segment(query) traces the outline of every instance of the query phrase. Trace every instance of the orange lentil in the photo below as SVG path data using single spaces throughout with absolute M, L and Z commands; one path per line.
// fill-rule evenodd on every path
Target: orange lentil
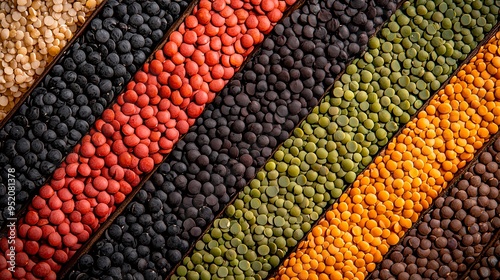
M 357 179 L 349 190 L 343 194 L 327 213 L 325 219 L 312 229 L 314 236 L 334 237 L 327 250 L 317 251 L 316 244 L 302 244 L 288 259 L 294 259 L 298 251 L 303 255 L 313 251 L 331 263 L 331 257 L 337 262 L 332 266 L 312 268 L 307 272 L 308 277 L 320 273 L 318 279 L 362 279 L 375 268 L 392 246 L 396 245 L 408 229 L 416 222 L 423 211 L 429 208 L 432 202 L 448 185 L 460 168 L 465 166 L 498 129 L 500 122 L 500 81 L 497 73 L 500 66 L 500 54 L 497 50 L 500 45 L 500 32 L 489 41 L 467 65 L 463 66 L 459 72 L 430 102 L 428 107 L 419 113 L 417 118 L 409 122 L 398 137 L 391 140 L 387 147 Z M 278 278 L 282 276 L 285 269 L 279 269 Z

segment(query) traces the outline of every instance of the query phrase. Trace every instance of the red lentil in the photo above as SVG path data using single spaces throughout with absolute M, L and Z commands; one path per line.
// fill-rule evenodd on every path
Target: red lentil
M 39 255 L 43 252 L 45 261 L 39 259 L 33 249 L 29 254 L 34 263 L 32 267 L 25 265 L 26 275 L 39 274 L 48 277 L 59 270 L 61 263 L 71 257 L 110 214 L 140 182 L 144 174 L 152 171 L 171 150 L 173 146 L 195 121 L 205 107 L 233 76 L 256 45 L 261 43 L 266 33 L 270 32 L 276 21 L 294 1 L 272 0 L 262 8 L 237 0 L 217 0 L 213 2 L 202 0 L 176 31 L 172 32 L 168 43 L 154 55 L 154 59 L 134 76 L 134 81 L 129 83 L 126 91 L 117 97 L 117 103 L 103 113 L 102 119 L 98 120 L 90 132 L 67 158 L 57 171 L 58 177 L 51 180 L 40 196 L 32 201 L 29 210 L 38 212 L 40 218 L 34 227 L 43 223 L 61 236 L 63 243 L 56 248 L 62 252 L 54 256 L 53 245 L 47 240 L 51 233 L 40 239 Z M 240 33 L 230 36 L 225 34 L 228 28 L 239 28 Z M 31 240 L 32 235 L 21 235 L 20 245 Z M 81 215 L 66 213 L 73 208 Z M 49 207 L 40 200 L 47 200 Z M 273 15 L 273 19 L 268 18 L 268 14 Z M 69 201 L 74 203 L 61 205 Z
M 405 233 L 453 178 L 457 171 L 473 159 L 475 153 L 493 134 L 497 133 L 500 122 L 500 82 L 498 74 L 493 68 L 485 66 L 499 62 L 500 33 L 497 33 L 459 73 L 451 79 L 449 84 L 432 99 L 429 104 L 414 120 L 409 122 L 404 129 L 357 179 L 350 190 L 343 194 L 326 215 L 291 255 L 280 269 L 277 278 L 282 279 L 328 279 L 364 279 L 367 274 L 375 269 L 376 263 L 380 262 L 391 246 L 396 245 Z M 302 255 L 316 256 L 318 263 L 325 259 L 332 260 L 321 266 L 313 267 L 307 263 L 302 262 Z M 334 247 L 324 251 L 327 237 L 333 240 Z M 360 215 L 361 219 L 353 219 L 354 214 Z M 482 75 L 489 77 L 487 82 L 483 81 Z M 354 253 L 352 247 L 359 249 Z

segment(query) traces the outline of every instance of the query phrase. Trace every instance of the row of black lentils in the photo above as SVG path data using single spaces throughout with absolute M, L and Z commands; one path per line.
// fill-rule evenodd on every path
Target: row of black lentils
M 308 113 L 309 108 L 316 106 L 327 88 L 332 85 L 336 76 L 344 70 L 351 60 L 365 50 L 368 39 L 396 8 L 396 3 L 387 1 L 326 1 L 312 0 L 275 27 L 272 33 L 264 42 L 261 49 L 206 110 L 183 140 L 179 141 L 167 162 L 162 164 L 157 171 L 90 252 L 79 259 L 77 269 L 70 274 L 70 279 L 112 279 L 122 277 L 126 279 L 161 279 L 167 275 L 197 239 L 236 193 L 249 183 L 271 155 L 276 147 L 288 138 L 293 129 Z
M 10 168 L 15 168 L 16 188 L 16 210 L 20 209 L 28 200 L 31 194 L 43 184 L 82 137 L 88 133 L 90 127 L 134 75 L 161 41 L 168 29 L 186 8 L 191 0 L 109 0 L 97 16 L 92 20 L 83 36 L 76 40 L 67 53 L 62 57 L 11 119 L 0 131 L 0 164 L 3 168 L 0 183 L 0 227 L 5 223 L 5 218 L 10 217 L 7 210 L 7 173 Z
M 500 228 L 500 193 L 499 189 L 500 171 L 500 139 L 496 139 L 479 157 L 477 163 L 472 166 L 454 186 L 450 186 L 447 193 L 435 200 L 434 206 L 431 211 L 424 216 L 419 224 L 406 235 L 401 244 L 397 245 L 392 253 L 386 257 L 379 268 L 373 272 L 371 279 L 410 279 L 414 280 L 427 279 L 461 279 L 463 275 L 478 258 Z M 479 267 L 477 272 L 471 274 L 472 279 L 487 279 L 491 274 L 491 270 Z

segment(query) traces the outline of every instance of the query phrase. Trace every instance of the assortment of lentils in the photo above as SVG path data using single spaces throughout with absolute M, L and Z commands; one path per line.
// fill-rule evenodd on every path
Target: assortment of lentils
M 310 108 L 316 105 L 326 90 L 333 84 L 334 78 L 354 56 L 366 48 L 368 38 L 396 8 L 396 3 L 388 2 L 385 6 L 365 3 L 355 9 L 342 2 L 325 2 L 313 0 L 294 12 L 280 24 L 276 25 L 270 36 L 265 39 L 260 50 L 231 81 L 205 110 L 185 137 L 178 142 L 167 160 L 143 187 L 134 200 L 97 243 L 92 251 L 79 259 L 78 271 L 73 272 L 71 279 L 83 273 L 94 278 L 142 275 L 147 279 L 153 270 L 165 278 L 190 247 L 236 193 L 246 186 L 264 164 L 277 146 L 287 139 L 300 120 L 308 114 Z M 351 18 L 342 16 L 345 12 L 358 15 L 350 22 L 342 21 Z M 340 22 L 337 18 L 349 29 L 347 35 L 338 27 Z
M 369 278 L 378 279 L 459 279 L 476 261 L 486 246 L 500 229 L 500 197 L 499 186 L 500 174 L 498 166 L 500 162 L 500 139 L 496 139 L 484 152 L 479 155 L 478 162 L 471 166 L 461 179 L 442 196 L 435 200 L 432 209 L 422 217 L 420 222 L 405 235 L 401 244 L 396 245 Z M 481 272 L 484 280 L 488 276 Z
M 66 54 L 62 57 L 9 121 L 0 131 L 0 162 L 2 168 L 0 187 L 0 226 L 9 218 L 7 189 L 8 169 L 14 168 L 16 180 L 16 212 L 29 201 L 31 195 L 46 182 L 65 157 L 89 130 L 90 126 L 101 116 L 104 110 L 125 87 L 163 38 L 168 28 L 187 6 L 189 2 L 183 1 L 158 0 L 153 1 L 109 0 L 98 15 L 91 22 L 81 38 L 77 39 Z
M 172 23 L 187 6 L 188 2 L 110 0 L 85 31 L 0 132 L 0 162 L 7 166 L 0 182 L 1 206 L 6 208 L 6 171 L 15 168 L 19 201 L 27 202 L 31 193 L 41 187 L 17 225 L 15 273 L 6 268 L 11 247 L 7 238 L 0 239 L 0 279 L 57 279 L 57 272 L 141 182 L 170 153 L 170 157 L 147 182 L 90 253 L 82 256 L 69 279 L 164 279 L 192 245 L 195 251 L 176 269 L 173 279 L 262 279 L 283 260 L 288 250 L 305 237 L 298 250 L 285 260 L 276 277 L 286 279 L 364 279 L 368 273 L 375 279 L 456 279 L 493 279 L 498 278 L 498 242 L 487 248 L 498 232 L 500 140 L 494 140 L 457 184 L 439 196 L 458 171 L 465 166 L 498 129 L 500 114 L 498 93 L 500 32 L 412 120 L 413 116 L 496 24 L 499 4 L 491 0 L 468 3 L 439 0 L 408 2 L 389 19 L 377 38 L 368 39 L 396 8 L 395 1 L 311 1 L 276 25 L 295 0 L 232 1 L 202 0 L 148 63 L 144 63 Z M 29 21 L 47 26 L 40 53 L 50 58 L 58 54 L 76 27 L 60 28 L 67 20 L 70 25 L 85 21 L 85 14 L 74 9 L 92 11 L 101 2 L 94 0 L 69 4 L 54 0 L 51 8 L 60 15 L 45 14 L 42 24 L 34 7 L 43 5 L 39 1 L 17 0 L 17 10 L 1 21 L 0 36 L 28 42 L 33 30 L 10 32 L 3 24 L 26 12 Z M 13 61 L 2 73 L 15 77 L 10 96 L 0 96 L 0 107 L 9 108 L 43 68 L 37 53 L 32 56 L 24 45 L 13 45 L 22 56 L 0 58 Z M 242 73 L 235 74 L 259 43 L 263 47 L 244 68 Z M 345 68 L 346 72 L 318 107 L 322 95 Z M 340 197 L 317 226 L 311 227 L 323 210 Z M 404 123 L 407 127 L 391 142 L 391 138 Z M 0 225 L 10 215 L 0 209 Z M 368 45 L 368 52 L 349 66 L 352 58 L 363 53 Z M 106 109 L 123 89 L 112 109 Z M 387 148 L 372 162 L 373 157 L 387 144 Z M 224 216 L 214 221 L 216 215 L 225 209 Z M 211 224 L 210 232 L 202 236 L 204 229 Z M 237 193 L 236 202 L 226 206 Z M 271 160 L 266 161 L 283 141 Z M 434 209 L 420 217 L 432 205 Z M 275 28 L 270 38 L 263 38 Z M 353 187 L 341 194 L 350 183 Z
M 212 102 L 216 95 L 233 76 L 256 45 L 262 42 L 265 34 L 269 33 L 295 1 L 266 0 L 255 4 L 241 1 L 201 0 L 176 30 L 171 33 L 168 40 L 142 68 L 127 85 L 126 90 L 117 97 L 117 102 L 103 112 L 90 131 L 67 157 L 61 167 L 55 170 L 50 182 L 41 188 L 28 207 L 28 213 L 18 221 L 16 228 L 19 233 L 16 244 L 30 260 L 18 265 L 24 269 L 25 275 L 13 275 L 7 268 L 1 271 L 8 278 L 33 277 L 55 279 L 59 270 L 90 237 L 110 215 L 140 183 L 142 178 L 152 171 L 172 149 L 174 144 L 184 135 L 202 112 L 206 104 Z M 10 251 L 8 247 L 1 247 L 0 263 L 6 260 Z M 0 243 L 7 244 L 7 238 L 1 238 Z
M 498 20 L 494 14 L 499 9 L 492 3 L 479 3 L 489 5 L 477 10 L 479 14 L 454 16 L 472 7 L 462 2 L 417 1 L 404 3 L 382 30 L 379 37 L 370 39 L 367 53 L 347 67 L 346 72 L 334 86 L 333 91 L 312 112 L 282 147 L 275 152 L 274 156 L 240 194 L 234 203 L 228 206 L 223 217 L 214 221 L 213 226 L 196 245 L 195 249 L 177 270 L 175 278 L 188 279 L 199 274 L 238 277 L 249 276 L 261 278 L 267 276 L 267 271 L 277 266 L 290 248 L 296 245 L 311 228 L 311 224 L 317 220 L 324 209 L 342 194 L 342 190 L 356 179 L 356 175 L 372 162 L 372 158 L 388 141 L 401 125 L 409 121 L 411 117 L 440 86 L 484 37 L 483 31 L 489 31 Z
M 4 119 L 47 67 L 68 43 L 79 29 L 93 13 L 104 0 L 81 0 L 77 1 L 57 0 L 44 1 L 40 0 L 4 0 L 0 4 L 0 121 Z
M 328 275 L 336 279 L 349 278 L 364 279 L 367 274 L 373 271 L 392 246 L 396 245 L 405 234 L 418 220 L 422 212 L 428 209 L 434 200 L 438 200 L 438 208 L 443 200 L 438 199 L 440 192 L 445 189 L 460 169 L 473 159 L 475 154 L 498 130 L 500 111 L 499 81 L 497 76 L 500 57 L 497 51 L 500 46 L 500 33 L 497 33 L 450 81 L 402 131 L 357 179 L 349 190 L 340 197 L 333 207 L 285 262 L 279 270 L 277 279 L 288 279 L 297 276 L 302 279 L 323 279 Z M 493 234 L 475 235 L 470 231 L 481 230 L 481 225 L 473 223 L 488 220 L 490 215 L 495 216 L 498 209 L 488 212 L 498 203 L 482 195 L 482 190 L 467 186 L 467 195 L 479 194 L 476 205 L 470 200 L 455 214 L 463 216 L 463 225 L 472 226 L 466 230 L 458 217 L 446 227 L 444 223 L 436 226 L 436 221 L 421 224 L 424 233 L 434 235 L 440 246 L 453 246 L 453 237 L 437 236 L 439 231 L 430 229 L 440 227 L 443 232 L 447 229 L 454 230 L 471 233 L 455 240 L 463 251 L 464 260 L 456 259 L 464 265 L 452 264 L 440 267 L 432 260 L 438 251 L 431 252 L 432 241 L 422 242 L 418 245 L 422 251 L 430 250 L 426 258 L 429 263 L 412 276 L 437 279 L 456 268 L 460 273 L 471 260 L 470 256 L 478 246 L 468 247 L 472 243 L 485 243 Z M 401 270 L 402 263 L 392 265 L 394 272 L 399 272 L 397 279 L 409 279 Z M 486 171 L 486 166 L 478 162 L 473 171 Z M 437 213 L 451 215 L 450 211 L 442 209 L 427 217 L 436 217 Z M 497 164 L 492 162 L 489 167 L 492 171 Z M 498 199 L 493 190 L 494 200 Z M 470 215 L 466 214 L 470 205 Z M 419 273 L 426 269 L 425 275 Z M 484 211 L 475 207 L 484 207 Z
M 468 274 L 465 280 L 491 280 L 500 279 L 500 244 L 500 240 L 497 239 L 491 247 L 484 249 L 485 250 L 478 263 L 474 265 Z

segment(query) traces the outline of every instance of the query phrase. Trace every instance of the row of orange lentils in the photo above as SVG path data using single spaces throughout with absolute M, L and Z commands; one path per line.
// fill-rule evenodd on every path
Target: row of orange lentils
M 479 52 L 450 82 L 415 119 L 408 123 L 403 131 L 389 144 L 387 148 L 357 179 L 350 190 L 346 192 L 299 246 L 298 250 L 289 257 L 279 271 L 278 279 L 364 279 L 369 272 L 373 271 L 391 246 L 396 245 L 409 228 L 418 220 L 420 213 L 428 208 L 441 191 L 447 188 L 457 171 L 473 159 L 474 155 L 498 130 L 500 121 L 500 33 L 497 33 Z

